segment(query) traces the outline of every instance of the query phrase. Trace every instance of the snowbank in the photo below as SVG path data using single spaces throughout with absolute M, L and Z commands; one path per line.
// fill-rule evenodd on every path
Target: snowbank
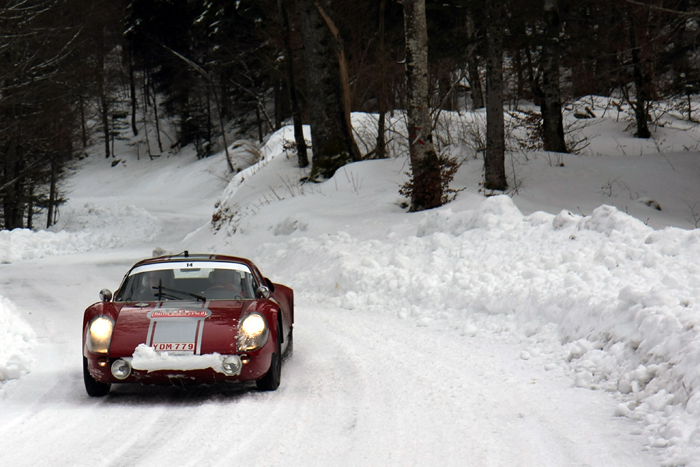
M 525 358 L 544 355 L 550 364 L 566 361 L 573 372 L 572 379 L 577 386 L 612 391 L 621 402 L 617 414 L 644 421 L 650 446 L 668 446 L 669 454 L 687 465 L 700 465 L 700 315 L 697 310 L 700 303 L 700 230 L 689 231 L 673 228 L 656 231 L 612 207 L 603 205 L 585 218 L 565 211 L 555 215 L 539 212 L 524 217 L 507 196 L 487 198 L 475 211 L 455 212 L 448 208 L 431 212 L 416 226 L 415 235 L 401 235 L 389 230 L 386 240 L 361 241 L 343 232 L 316 237 L 292 236 L 287 243 L 261 246 L 259 254 L 274 250 L 270 265 L 279 260 L 301 298 L 322 303 L 327 301 L 349 310 L 363 309 L 415 320 L 418 326 L 441 326 L 467 336 L 488 333 L 522 339 Z M 552 325 L 561 344 L 552 346 Z
M 154 238 L 161 229 L 160 220 L 145 209 L 131 205 L 101 205 L 95 202 L 88 202 L 78 206 L 68 205 L 62 209 L 61 216 L 58 223 L 52 227 L 51 231 L 84 232 L 89 231 L 103 237 L 115 237 L 120 242 L 126 242 L 136 239 L 146 240 Z
M 620 402 L 616 415 L 642 420 L 649 447 L 665 447 L 669 462 L 700 466 L 700 385 L 700 317 L 696 311 L 700 297 L 700 230 L 665 229 L 657 231 L 612 206 L 602 205 L 586 217 L 563 211 L 555 215 L 539 211 L 525 217 L 508 196 L 487 197 L 473 209 L 456 211 L 449 207 L 399 218 L 385 212 L 378 235 L 358 235 L 356 230 L 325 233 L 322 205 L 343 206 L 342 181 L 330 180 L 333 191 L 321 188 L 270 202 L 256 209 L 257 222 L 239 223 L 245 227 L 227 231 L 230 240 L 219 239 L 219 247 L 228 244 L 241 248 L 248 236 L 272 241 L 257 247 L 253 256 L 282 282 L 294 286 L 300 302 L 328 303 L 351 311 L 362 309 L 413 320 L 417 325 L 438 327 L 468 336 L 480 334 L 523 342 L 522 359 L 540 358 L 547 368 L 564 367 L 572 372 L 572 383 L 579 387 L 611 391 Z M 388 207 L 379 202 L 371 209 L 343 210 L 350 229 Z M 240 198 L 255 199 L 242 182 L 222 196 L 222 205 L 247 206 Z M 250 169 L 251 186 L 273 187 L 269 174 L 260 167 Z M 281 228 L 282 224 L 296 222 L 304 228 Z M 360 163 L 355 170 L 368 177 Z M 281 163 L 273 171 L 279 179 Z
M 0 386 L 9 379 L 16 379 L 29 372 L 33 362 L 32 349 L 36 342 L 36 335 L 29 325 L 20 317 L 12 303 L 4 297 L 0 297 Z
M 0 263 L 7 263 L 50 256 L 64 255 L 96 250 L 116 248 L 134 241 L 140 242 L 154 238 L 161 229 L 160 222 L 144 209 L 131 206 L 99 206 L 93 203 L 87 203 L 78 209 L 68 209 L 62 215 L 61 222 L 50 231 L 33 231 L 28 229 L 0 230 Z

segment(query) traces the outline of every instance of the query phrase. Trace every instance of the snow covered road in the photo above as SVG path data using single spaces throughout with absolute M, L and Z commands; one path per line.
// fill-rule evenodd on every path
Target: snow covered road
M 117 386 L 106 399 L 92 399 L 84 393 L 80 362 L 81 304 L 89 303 L 101 288 L 117 283 L 136 251 L 124 251 L 45 258 L 0 267 L 0 285 L 37 333 L 36 361 L 30 374 L 6 388 L 0 401 L 0 458 L 2 465 L 26 466 L 75 465 L 230 465 L 242 459 L 253 465 L 359 465 L 568 466 L 657 466 L 639 438 L 631 435 L 632 421 L 613 416 L 615 403 L 603 393 L 572 387 L 571 377 L 558 370 L 546 371 L 536 359 L 522 360 L 519 346 L 478 337 L 465 337 L 416 326 L 388 316 L 321 308 L 317 305 L 298 304 L 294 356 L 283 366 L 283 384 L 276 393 L 257 393 L 252 387 L 223 387 L 190 389 Z

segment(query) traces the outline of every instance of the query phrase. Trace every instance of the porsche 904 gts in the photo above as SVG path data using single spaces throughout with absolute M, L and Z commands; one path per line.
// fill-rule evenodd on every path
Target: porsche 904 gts
M 113 296 L 107 288 L 100 292 L 101 301 L 86 308 L 83 321 L 83 372 L 87 394 L 98 397 L 106 395 L 113 383 L 177 384 L 255 381 L 258 389 L 266 391 L 276 390 L 280 383 L 282 359 L 292 352 L 294 315 L 293 290 L 283 285 L 273 283 L 248 259 L 219 255 L 184 254 L 147 259 L 134 264 Z

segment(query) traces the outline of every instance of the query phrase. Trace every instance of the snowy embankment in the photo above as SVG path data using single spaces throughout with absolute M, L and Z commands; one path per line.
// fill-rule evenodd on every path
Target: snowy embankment
M 132 206 L 113 206 L 106 208 L 88 202 L 77 209 L 68 207 L 63 214 L 59 227 L 66 226 L 68 230 L 48 231 L 32 231 L 28 229 L 20 229 L 0 231 L 0 262 L 5 264 L 25 260 L 119 247 L 136 240 L 141 241 L 154 238 L 160 229 L 159 223 L 156 218 L 143 209 Z M 32 351 L 36 340 L 34 332 L 15 310 L 15 305 L 0 295 L 0 386 L 7 380 L 16 379 L 29 372 L 33 361 Z M 114 225 L 127 225 L 130 227 L 115 233 Z
M 20 229 L 0 231 L 0 262 L 5 264 L 25 260 L 120 247 L 137 238 L 141 240 L 152 238 L 156 235 L 160 228 L 156 218 L 143 209 L 132 206 L 116 206 L 105 208 L 89 203 L 77 209 L 67 208 L 61 221 L 61 225 L 69 226 L 68 230 L 50 231 L 32 231 L 28 229 Z M 34 332 L 15 310 L 15 305 L 0 295 L 0 388 L 5 381 L 18 378 L 30 371 L 33 360 L 32 351 L 36 341 Z M 117 233 L 114 232 L 114 225 L 126 225 L 126 221 L 130 227 Z
M 404 161 L 371 161 L 345 166 L 332 179 L 318 185 L 295 185 L 300 173 L 291 160 L 277 156 L 240 174 L 228 187 L 217 204 L 221 219 L 209 248 L 249 254 L 298 292 L 298 301 L 387 314 L 465 336 L 487 336 L 522 343 L 521 358 L 541 363 L 548 369 L 565 368 L 577 387 L 607 391 L 620 402 L 615 414 L 640 421 L 639 430 L 650 448 L 662 448 L 669 465 L 700 465 L 700 294 L 700 230 L 687 230 L 671 227 L 655 230 L 613 206 L 603 204 L 586 215 L 576 215 L 566 210 L 553 214 L 537 211 L 524 215 L 514 202 L 530 206 L 533 193 L 485 198 L 463 193 L 454 204 L 429 212 L 406 215 L 398 206 L 396 187 L 403 183 Z M 600 158 L 580 160 L 566 159 L 580 184 L 601 187 L 600 173 L 606 173 Z M 674 169 L 689 155 L 671 155 L 655 176 L 676 180 L 677 187 L 686 184 L 685 174 Z M 637 187 L 631 178 L 628 185 L 656 197 L 670 195 L 666 182 L 657 187 L 642 179 Z M 642 157 L 615 159 L 615 168 L 629 174 Z M 666 196 L 663 209 L 682 213 L 683 206 L 672 205 L 673 196 Z M 662 212 L 650 209 L 640 213 L 654 222 Z M 631 200 L 608 198 L 626 209 Z M 538 172 L 533 168 L 520 174 L 524 181 Z M 419 342 L 425 350 L 441 345 L 437 342 Z M 554 191 L 547 198 L 554 201 L 560 194 Z M 568 187 L 564 182 L 561 194 L 567 195 Z
M 12 303 L 0 296 L 0 387 L 6 380 L 16 379 L 29 372 L 33 361 L 32 350 L 36 342 L 36 335 L 27 322 L 20 317 Z
M 146 210 L 132 206 L 100 206 L 93 203 L 86 203 L 78 208 L 68 206 L 62 214 L 60 222 L 49 231 L 33 231 L 28 229 L 0 230 L 0 263 L 10 263 L 22 260 L 43 258 L 49 256 L 65 255 L 101 249 L 116 248 L 135 241 L 141 241 L 154 238 L 161 229 L 158 220 Z M 128 226 L 115 233 L 115 224 Z
M 484 200 L 476 210 L 456 213 L 448 209 L 428 213 L 412 235 L 388 234 L 386 240 L 359 240 L 343 233 L 315 237 L 297 236 L 287 242 L 259 248 L 273 250 L 303 298 L 352 310 L 363 309 L 414 320 L 418 326 L 434 326 L 466 336 L 485 335 L 522 342 L 521 359 L 537 359 L 549 369 L 567 365 L 572 371 L 572 383 L 580 387 L 610 391 L 621 402 L 616 414 L 643 421 L 650 447 L 668 447 L 668 453 L 680 466 L 700 457 L 698 446 L 700 431 L 700 316 L 696 310 L 700 303 L 700 232 L 669 228 L 658 232 L 612 207 L 602 206 L 586 218 L 566 212 L 555 215 L 538 212 L 524 217 L 509 198 L 502 196 Z M 440 342 L 424 342 L 415 344 L 427 350 Z

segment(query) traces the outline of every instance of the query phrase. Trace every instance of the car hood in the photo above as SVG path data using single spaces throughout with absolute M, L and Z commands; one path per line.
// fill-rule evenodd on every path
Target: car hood
M 131 356 L 138 345 L 143 344 L 159 347 L 159 350 L 183 351 L 187 353 L 202 354 L 213 353 L 230 354 L 236 352 L 236 337 L 238 330 L 238 323 L 242 315 L 255 308 L 256 301 L 222 301 L 201 302 L 183 301 L 151 302 L 147 303 L 125 304 L 118 313 L 110 347 L 110 356 L 115 357 Z

